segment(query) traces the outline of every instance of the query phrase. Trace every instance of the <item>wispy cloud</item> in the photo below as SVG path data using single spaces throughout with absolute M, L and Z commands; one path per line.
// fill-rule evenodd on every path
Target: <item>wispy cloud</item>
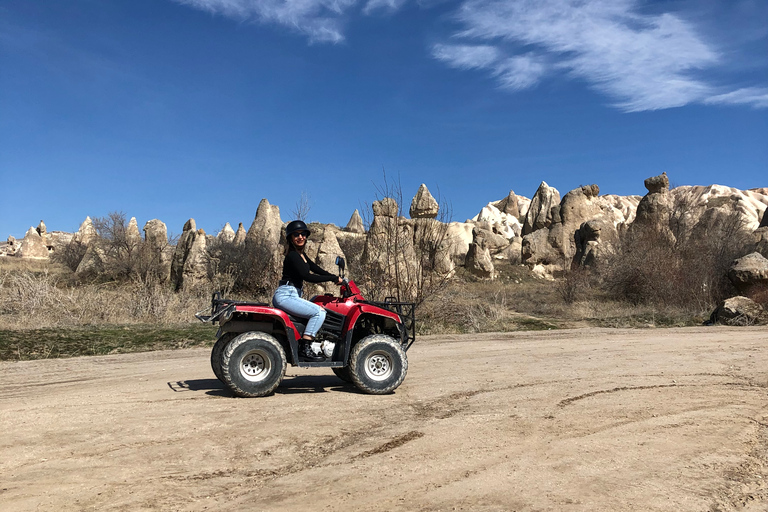
M 580 81 L 610 98 L 613 105 L 626 112 L 663 109 L 695 103 L 744 105 L 767 108 L 766 87 L 729 87 L 715 81 L 719 68 L 728 61 L 715 43 L 704 37 L 702 28 L 680 15 L 669 12 L 647 13 L 648 3 L 637 0 L 463 0 L 456 8 L 453 19 L 460 25 L 448 40 L 431 46 L 431 56 L 456 69 L 484 71 L 495 79 L 501 88 L 516 91 L 533 88 L 545 79 L 562 78 Z M 336 43 L 344 40 L 344 26 L 356 15 L 399 11 L 408 0 L 172 0 L 179 3 L 239 20 L 278 24 L 303 34 L 312 42 Z
M 437 44 L 432 47 L 432 53 L 434 57 L 452 67 L 460 69 L 485 69 L 490 70 L 504 88 L 515 90 L 521 90 L 529 88 L 537 83 L 546 70 L 546 64 L 534 55 L 521 55 L 510 57 L 506 56 L 499 48 L 489 45 L 473 45 Z
M 305 34 L 311 42 L 328 42 L 335 43 L 343 40 L 343 13 L 356 4 L 358 0 L 174 0 L 179 3 L 221 15 L 245 21 L 254 20 L 265 23 L 274 23 L 288 27 Z
M 751 105 L 760 108 L 768 108 L 768 88 L 748 87 L 750 88 L 743 88 L 730 92 L 712 96 L 706 99 L 704 103 L 711 104 Z
M 502 87 L 516 89 L 531 87 L 546 76 L 558 73 L 584 81 L 613 99 L 617 107 L 625 111 L 653 110 L 680 106 L 695 102 L 712 103 L 739 103 L 758 107 L 765 106 L 765 96 L 748 88 L 742 92 L 726 93 L 703 78 L 704 71 L 716 67 L 721 60 L 718 50 L 703 38 L 691 23 L 672 13 L 641 14 L 637 0 L 467 0 L 455 16 L 463 28 L 454 35 L 453 40 L 481 42 L 486 54 L 495 49 L 496 58 L 491 64 L 483 54 L 473 64 L 470 54 L 457 51 L 457 57 L 452 59 L 445 43 L 433 47 L 433 56 L 455 67 L 488 69 L 497 78 Z M 502 63 L 507 63 L 508 72 L 501 71 Z M 465 48 L 469 46 L 460 42 L 455 48 Z

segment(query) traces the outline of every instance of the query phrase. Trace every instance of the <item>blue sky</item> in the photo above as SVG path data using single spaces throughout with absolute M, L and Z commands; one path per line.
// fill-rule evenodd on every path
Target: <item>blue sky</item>
M 542 179 L 564 193 L 583 184 L 598 183 L 602 193 L 644 195 L 643 179 L 666 170 L 673 185 L 722 184 L 744 189 L 768 186 L 768 3 L 764 0 L 359 0 L 3 0 L 0 9 L 0 237 L 19 236 L 43 219 L 50 230 L 75 231 L 84 218 L 122 211 L 143 223 L 158 217 L 176 234 L 190 216 L 207 232 L 216 233 L 225 223 L 250 225 L 261 197 L 279 205 L 286 221 L 304 191 L 313 203 L 309 219 L 345 225 L 354 210 L 374 200 L 385 171 L 401 181 L 404 196 L 410 200 L 422 182 L 452 205 L 453 219 L 463 221 L 511 190 L 531 198 Z

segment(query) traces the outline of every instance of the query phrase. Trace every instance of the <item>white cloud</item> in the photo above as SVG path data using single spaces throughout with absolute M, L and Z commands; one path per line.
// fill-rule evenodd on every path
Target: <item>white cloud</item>
M 531 58 L 529 54 L 511 56 L 508 61 L 509 73 L 503 73 L 496 67 L 493 71 L 502 85 L 515 89 L 528 87 L 548 72 L 564 71 L 571 76 L 585 81 L 595 88 L 615 99 L 617 106 L 626 111 L 661 109 L 702 101 L 712 94 L 713 87 L 696 77 L 696 72 L 717 64 L 719 56 L 696 32 L 690 24 L 673 14 L 649 15 L 638 14 L 636 0 L 469 0 L 462 5 L 456 17 L 464 27 L 455 37 L 492 43 L 501 48 L 512 46 L 532 48 L 546 56 L 554 64 L 545 67 L 541 58 Z
M 305 34 L 311 42 L 339 42 L 344 39 L 343 32 L 342 16 L 348 9 L 356 4 L 358 0 L 175 0 L 176 2 L 217 14 L 241 20 L 256 20 L 266 23 L 275 23 L 289 27 Z
M 364 9 L 364 13 L 368 14 L 376 10 L 382 10 L 395 11 L 399 9 L 407 0 L 369 0 L 366 4 Z
M 432 53 L 434 57 L 452 67 L 460 69 L 489 69 L 493 75 L 497 77 L 502 87 L 515 90 L 520 90 L 528 88 L 536 84 L 545 71 L 545 65 L 533 55 L 528 55 L 508 57 L 496 47 L 488 45 L 459 45 L 437 44 L 432 47 Z
M 768 88 L 748 87 L 750 88 L 743 88 L 727 93 L 720 94 L 712 96 L 706 99 L 704 103 L 712 104 L 750 105 L 757 108 L 768 108 Z
M 504 60 L 495 67 L 495 74 L 503 87 L 514 90 L 520 90 L 529 88 L 535 85 L 545 72 L 546 67 L 541 60 L 532 55 L 524 55 L 511 57 Z
M 433 46 L 432 53 L 434 57 L 447 63 L 449 66 L 461 69 L 470 69 L 474 68 L 483 69 L 490 68 L 499 61 L 502 56 L 501 52 L 494 46 L 486 45 L 456 45 L 438 44 Z

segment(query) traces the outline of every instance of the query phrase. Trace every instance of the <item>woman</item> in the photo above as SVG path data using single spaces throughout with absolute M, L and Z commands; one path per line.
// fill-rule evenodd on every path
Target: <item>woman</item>
M 295 316 L 309 319 L 300 343 L 299 352 L 306 360 L 319 361 L 325 360 L 323 356 L 315 353 L 312 349 L 311 344 L 324 321 L 326 314 L 323 308 L 311 302 L 301 298 L 304 281 L 318 283 L 331 281 L 341 286 L 343 280 L 338 276 L 324 270 L 309 259 L 304 252 L 310 231 L 302 220 L 294 220 L 287 225 L 286 234 L 288 249 L 284 260 L 282 277 L 273 297 L 274 306 Z

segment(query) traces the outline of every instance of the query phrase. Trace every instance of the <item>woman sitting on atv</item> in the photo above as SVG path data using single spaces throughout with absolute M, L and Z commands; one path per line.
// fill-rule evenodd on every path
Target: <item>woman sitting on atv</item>
M 326 271 L 314 263 L 304 252 L 310 231 L 304 222 L 300 220 L 294 220 L 286 226 L 287 251 L 284 260 L 282 277 L 273 296 L 273 302 L 274 306 L 294 316 L 309 319 L 299 347 L 300 354 L 306 359 L 313 361 L 324 361 L 324 356 L 315 353 L 311 345 L 326 316 L 325 309 L 318 305 L 301 298 L 304 281 L 315 283 L 334 282 L 338 285 L 342 284 L 342 278 Z

